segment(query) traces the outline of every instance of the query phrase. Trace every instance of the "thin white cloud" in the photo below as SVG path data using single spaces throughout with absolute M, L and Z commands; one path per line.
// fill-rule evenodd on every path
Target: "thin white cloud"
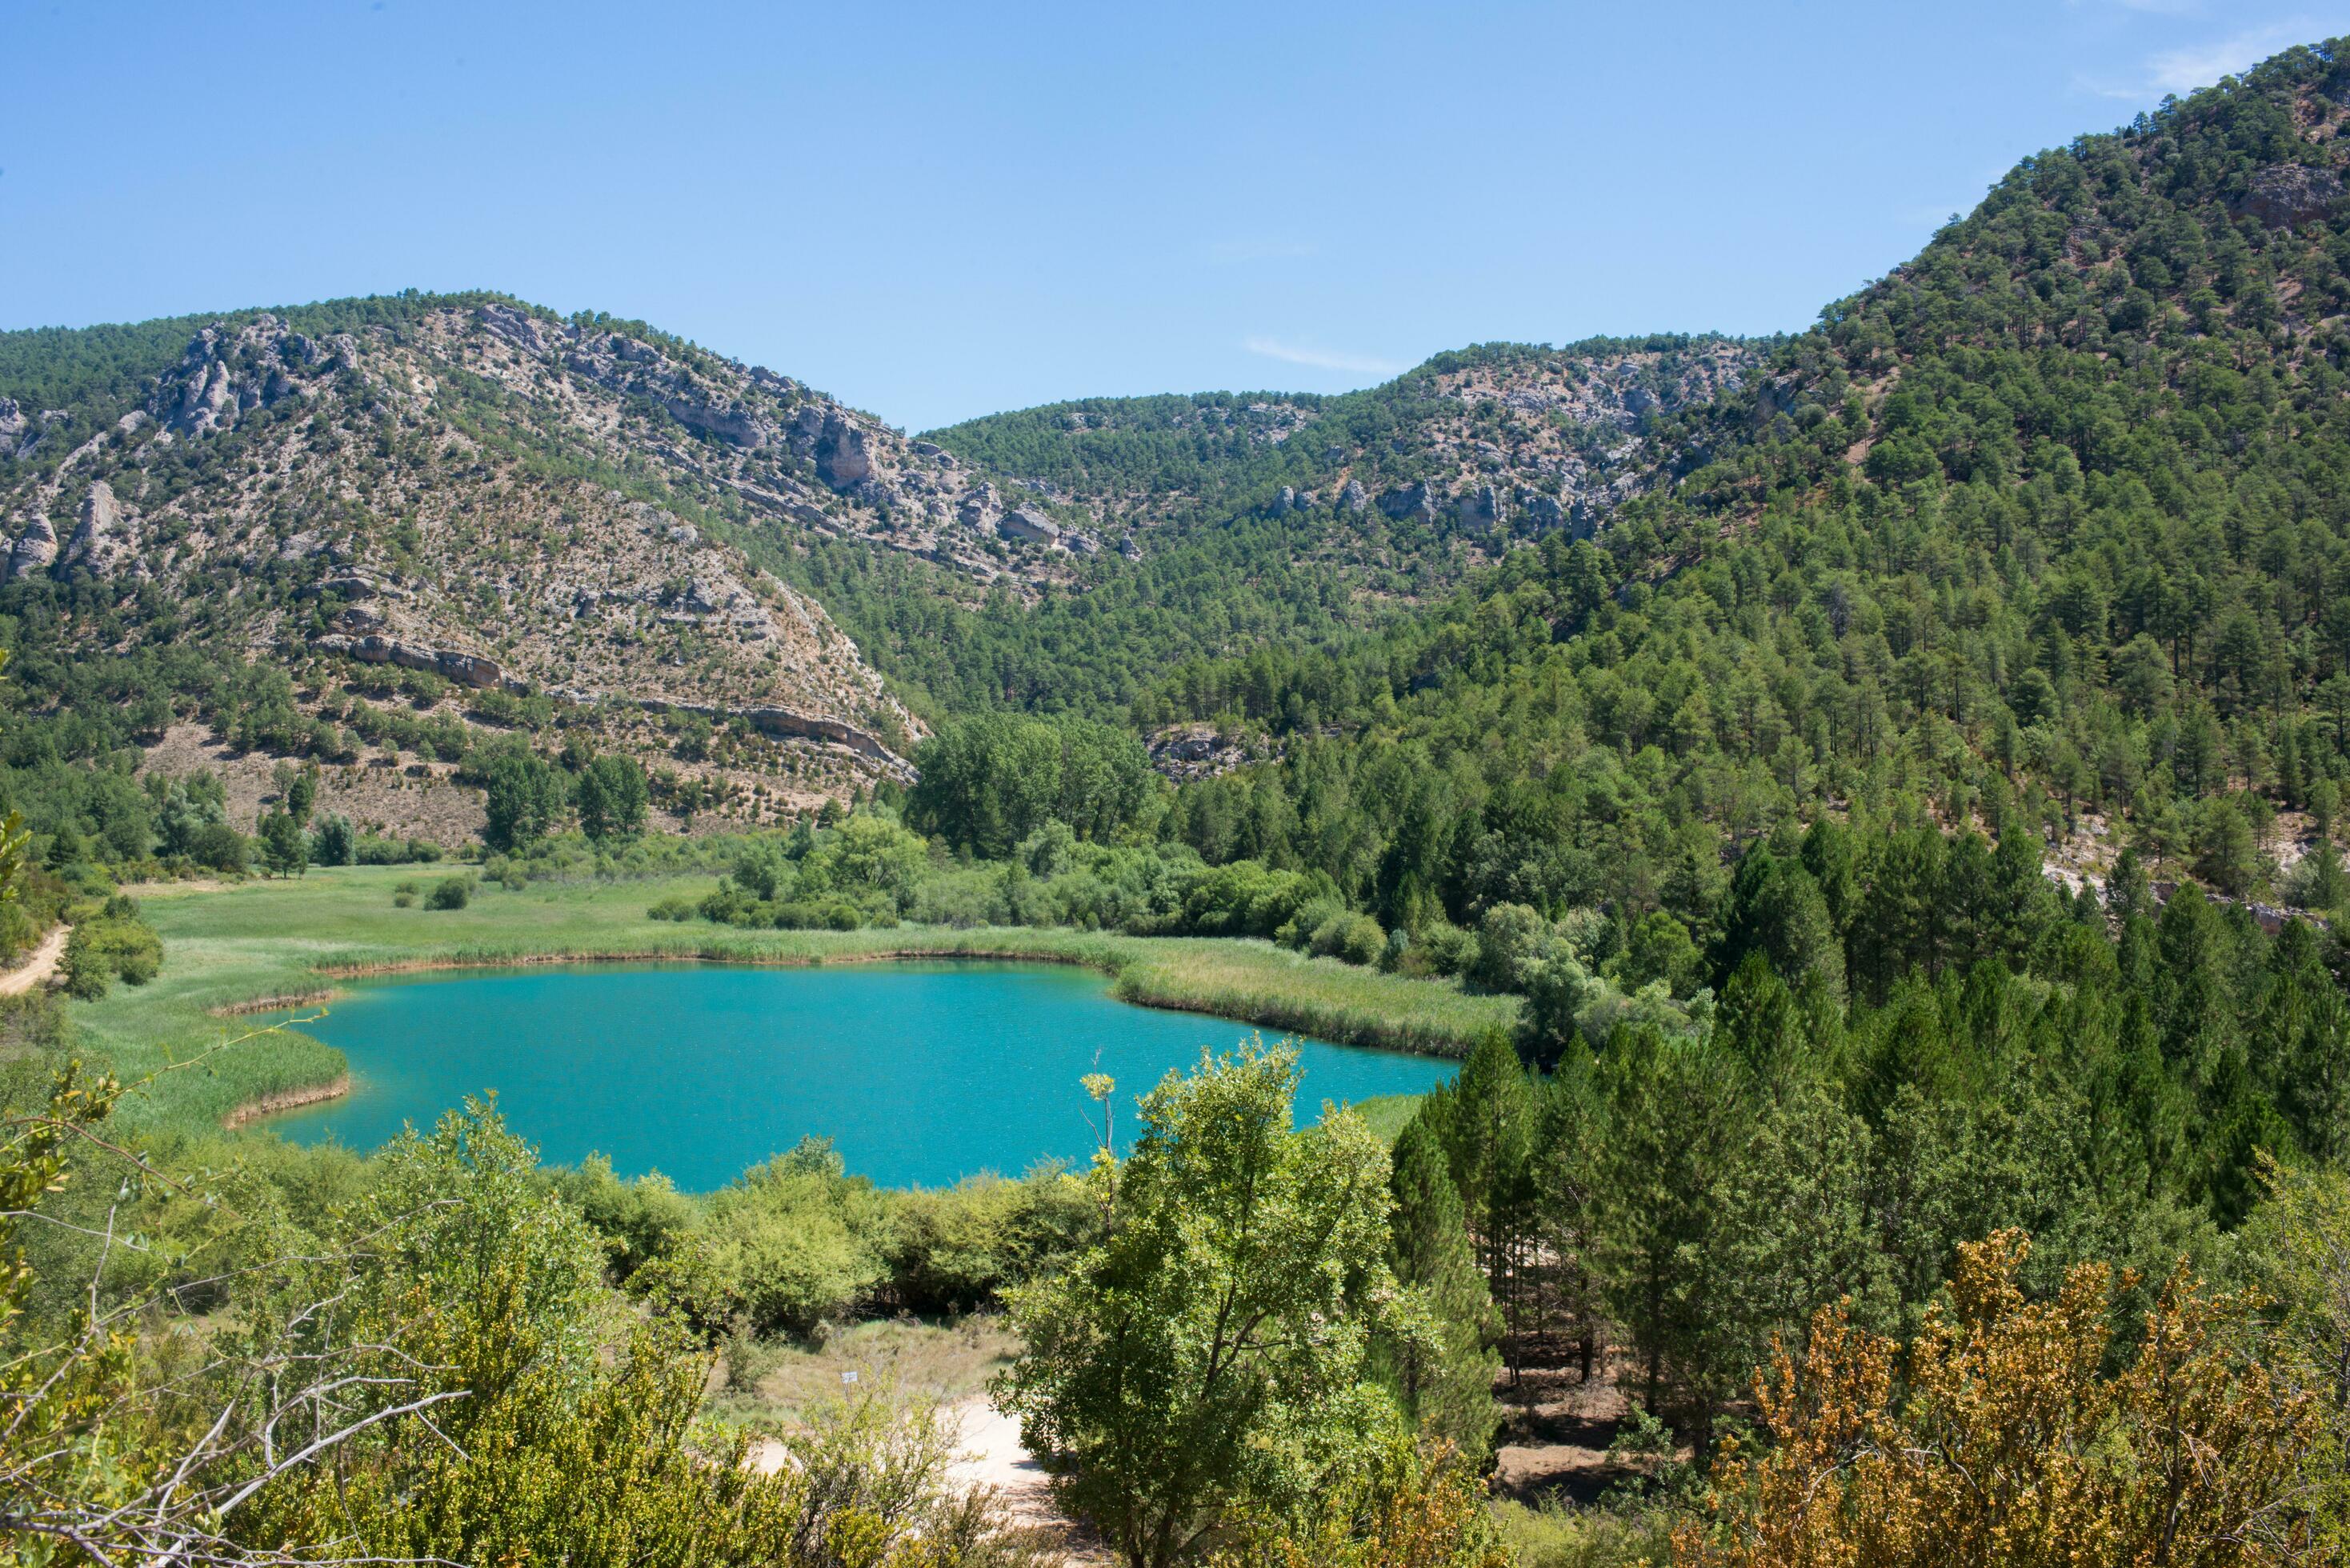
M 2342 31 L 2345 19 L 2340 15 L 2321 21 L 2303 16 L 2218 38 L 2159 50 L 2145 57 L 2127 79 L 2078 73 L 2072 78 L 2074 89 L 2119 101 L 2146 103 L 2168 95 L 2184 96 L 2216 83 L 2223 77 L 2239 74 L 2270 56 L 2296 43 L 2313 42 Z M 2157 11 L 2159 5 L 2122 0 L 2109 0 L 2138 10 Z
M 1361 374 L 1393 376 L 1409 368 L 1401 363 L 1370 356 L 1325 350 L 1311 347 L 1286 343 L 1262 336 L 1251 336 L 1243 339 L 1243 347 L 1246 351 L 1291 364 L 1322 369 Z
M 2223 39 L 2158 52 L 2147 61 L 2147 85 L 2160 92 L 2182 96 L 2243 70 L 2292 44 L 2324 36 L 2323 30 L 2307 22 L 2287 22 L 2237 34 Z
M 2149 103 L 2168 93 L 2182 98 L 2229 75 L 2239 75 L 2282 49 L 2335 36 L 2350 24 L 2350 12 L 2337 12 L 2328 16 L 2293 16 L 2256 28 L 2147 54 L 2128 78 L 2081 73 L 2072 79 L 2076 90 L 2126 103 Z M 2105 0 L 2139 11 L 2186 15 L 2186 7 L 2164 10 L 2164 0 Z

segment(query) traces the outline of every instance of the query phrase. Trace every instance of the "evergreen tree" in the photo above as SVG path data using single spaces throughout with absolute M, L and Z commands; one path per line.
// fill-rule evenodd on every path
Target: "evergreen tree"
M 1661 1412 L 1669 1399 L 1681 1402 L 1700 1437 L 1716 1394 L 1726 1264 L 1714 1244 L 1720 1213 L 1715 1183 L 1742 1114 L 1735 1074 L 1722 1058 L 1701 1043 L 1669 1041 L 1653 1025 L 1619 1028 L 1598 1060 L 1596 1079 L 1606 1104 L 1607 1133 L 1594 1170 L 1594 1253 L 1604 1299 L 1635 1360 L 1645 1408 Z
M 633 758 L 615 753 L 605 753 L 587 760 L 578 771 L 572 791 L 582 831 L 591 839 L 600 843 L 608 838 L 631 836 L 642 830 L 648 815 L 649 789 L 643 767 Z
M 325 866 L 348 866 L 354 862 L 356 852 L 356 835 L 350 817 L 342 815 L 330 813 L 319 818 L 311 835 L 310 857 L 314 863 Z
M 2290 1123 L 2297 1147 L 2320 1161 L 2335 1162 L 2350 1153 L 2350 1006 L 2325 962 L 2316 934 L 2304 921 L 2289 920 L 2269 950 L 2260 1002 L 2248 1034 L 2253 1074 L 2264 1092 Z
M 1418 1335 L 1385 1334 L 1379 1343 L 1381 1367 L 1409 1417 L 1452 1443 L 1471 1466 L 1482 1471 L 1489 1463 L 1499 1415 L 1492 1395 L 1502 1324 L 1467 1231 L 1461 1199 L 1453 1184 L 1440 1138 L 1426 1118 L 1415 1116 L 1399 1137 L 1392 1153 L 1389 1262 L 1396 1278 L 1426 1314 Z
M 1490 1290 L 1513 1336 L 1520 1330 L 1530 1303 L 1523 1272 L 1532 1239 L 1532 1158 L 1536 1102 L 1534 1083 L 1507 1034 L 1496 1032 L 1487 1034 L 1471 1052 L 1442 1108 L 1441 1121 L 1430 1123 L 1442 1136 L 1451 1172 Z M 1513 1373 L 1517 1369 L 1515 1340 L 1510 1342 Z
M 563 772 L 520 742 L 511 742 L 478 753 L 469 764 L 484 786 L 486 818 L 483 833 L 484 843 L 494 850 L 510 853 L 525 851 L 552 830 L 567 804 L 567 791 Z
M 257 833 L 264 865 L 272 875 L 282 877 L 304 874 L 308 863 L 308 848 L 306 836 L 299 823 L 288 812 L 273 809 L 261 816 Z

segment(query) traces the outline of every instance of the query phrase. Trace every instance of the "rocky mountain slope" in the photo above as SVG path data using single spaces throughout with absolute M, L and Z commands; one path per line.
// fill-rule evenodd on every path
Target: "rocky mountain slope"
M 1669 463 L 1647 433 L 1655 421 L 1734 391 L 1771 347 L 1727 337 L 1659 337 L 1549 347 L 1497 344 L 1442 355 L 1385 386 L 1339 397 L 1254 394 L 1092 400 L 990 417 L 934 432 L 933 439 L 987 470 L 1032 475 L 1020 482 L 1051 502 L 1079 507 L 1105 535 L 1139 535 L 1213 522 L 1219 514 L 1257 507 L 1281 517 L 1318 509 L 1357 518 L 1370 511 L 1461 540 L 1479 555 L 1568 526 L 1586 535 L 1620 502 L 1669 476 Z
M 1336 657 L 1275 649 L 1180 670 L 1133 706 L 1175 732 L 1237 715 L 1223 738 L 1263 741 L 1264 757 L 1186 794 L 1191 841 L 1324 869 L 1388 921 L 1471 918 L 1499 900 L 1555 909 L 1608 903 L 1629 927 L 1661 909 L 1702 943 L 1719 933 L 1721 848 L 1829 815 L 1860 825 L 1873 845 L 1910 823 L 2034 829 L 2070 885 L 2104 885 L 2126 846 L 2163 881 L 2199 879 L 2268 923 L 2280 907 L 2340 907 L 2339 823 L 2350 767 L 2350 47 L 2297 49 L 2125 128 L 2027 158 L 1908 263 L 1823 314 L 1727 394 L 1650 426 L 1679 477 L 1625 502 L 1591 542 L 1555 535 L 1447 602 Z
M 1388 385 L 1339 398 L 1232 393 L 1090 400 L 999 415 L 932 432 L 931 441 L 1055 524 L 1097 535 L 1111 548 L 1078 565 L 1063 592 L 1040 593 L 1020 608 L 1001 595 L 978 604 L 930 592 L 905 556 L 878 563 L 868 546 L 824 545 L 812 552 L 804 574 L 873 659 L 941 711 L 995 704 L 1118 716 L 1173 666 L 1274 644 L 1291 648 L 1333 646 L 1444 597 L 1514 543 L 1600 527 L 1616 505 L 1703 460 L 1703 444 L 1661 435 L 1684 411 L 1734 387 L 1767 346 L 1711 337 L 1593 341 L 1559 349 L 1498 344 L 1442 355 Z
M 138 732 L 158 768 L 213 765 L 257 802 L 278 761 L 303 752 L 338 764 L 328 794 L 387 830 L 460 837 L 472 824 L 450 782 L 472 742 L 520 728 L 636 753 L 661 773 L 663 803 L 709 821 L 778 819 L 908 770 L 903 757 L 931 715 L 975 704 L 1108 708 L 1175 657 L 1339 636 L 1429 596 L 1516 539 L 1593 527 L 1669 471 L 1648 433 L 1659 419 L 1737 387 L 1758 349 L 1720 338 L 1481 348 L 1446 356 L 1386 387 L 1346 398 L 1202 396 L 1061 406 L 912 439 L 787 378 L 603 316 L 562 319 L 501 296 L 404 296 L 88 330 L 0 335 L 0 606 L 49 624 L 61 659 L 183 643 L 287 676 L 297 729 L 216 698 L 217 678 L 193 680 Z
M 293 315 L 254 314 L 205 322 L 123 408 L 0 411 L 14 445 L 0 479 L 6 575 L 17 599 L 44 593 L 109 610 L 65 634 L 139 638 L 162 606 L 184 633 L 295 673 L 313 715 L 367 701 L 365 666 L 394 667 L 429 677 L 427 709 L 468 724 L 513 713 L 518 698 L 648 755 L 672 750 L 660 730 L 694 717 L 756 740 L 732 775 L 687 758 L 713 800 L 768 813 L 906 770 L 901 753 L 922 730 L 814 598 L 753 564 L 735 542 L 743 524 L 816 535 L 871 535 L 899 547 L 937 549 L 935 523 L 960 527 L 974 573 L 999 575 L 973 524 L 953 519 L 962 487 L 955 466 L 792 382 L 647 333 L 558 321 L 497 300 L 427 301 L 348 331 L 304 330 Z M 774 799 L 753 807 L 746 791 L 768 774 Z M 723 497 L 735 504 L 715 518 L 702 504 Z

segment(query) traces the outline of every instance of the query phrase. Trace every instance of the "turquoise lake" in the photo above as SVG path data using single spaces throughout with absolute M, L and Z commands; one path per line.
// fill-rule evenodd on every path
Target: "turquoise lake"
M 983 1169 L 1015 1176 L 1044 1158 L 1084 1158 L 1095 1145 L 1079 1076 L 1095 1070 L 1114 1075 L 1120 1145 L 1136 1131 L 1134 1100 L 1171 1069 L 1192 1067 L 1203 1047 L 1227 1053 L 1253 1032 L 1247 1024 L 1120 1003 L 1101 975 L 1067 966 L 931 961 L 802 969 L 765 969 L 695 965 L 551 966 L 357 984 L 306 1031 L 342 1050 L 352 1064 L 353 1093 L 336 1102 L 273 1116 L 261 1124 L 305 1145 L 330 1139 L 367 1150 L 491 1088 L 511 1126 L 556 1164 L 601 1152 L 623 1176 L 659 1170 L 686 1190 L 711 1190 L 809 1134 L 833 1137 L 849 1169 L 885 1186 L 942 1185 Z M 1300 1123 L 1316 1116 L 1322 1103 L 1424 1091 L 1453 1074 L 1452 1062 L 1301 1040 Z

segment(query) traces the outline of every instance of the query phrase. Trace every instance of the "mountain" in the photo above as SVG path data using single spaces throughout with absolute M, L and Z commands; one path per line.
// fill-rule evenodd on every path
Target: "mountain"
M 564 319 L 501 296 L 403 296 L 91 329 L 0 334 L 0 604 L 19 619 L 17 678 L 47 712 L 109 713 L 162 770 L 213 767 L 254 810 L 287 758 L 329 763 L 326 804 L 390 833 L 457 838 L 480 826 L 471 794 L 445 786 L 475 743 L 520 728 L 637 754 L 659 768 L 659 799 L 677 819 L 775 820 L 907 773 L 903 753 L 938 714 L 989 705 L 1112 711 L 1172 660 L 1281 639 L 1326 642 L 1450 586 L 1514 536 L 1580 528 L 1662 472 L 1640 434 L 1648 418 L 1731 387 L 1755 351 L 1721 339 L 1470 350 L 1354 399 L 1151 400 L 1001 416 L 915 441 L 786 378 L 602 316 Z M 151 666 L 162 649 L 226 659 L 159 680 Z M 1122 454 L 1182 449 L 1181 483 Z
M 2296 901 L 2310 894 L 2350 769 L 2350 204 L 2344 201 L 2350 65 L 2330 46 L 2297 50 L 2122 130 L 2028 158 L 1914 259 L 1780 345 L 1733 390 L 1650 431 L 1669 480 L 1626 501 L 1591 541 L 1559 532 L 1478 575 L 1461 595 L 1351 649 L 1267 649 L 1177 669 L 1134 705 L 1139 718 L 1272 731 L 1285 758 L 1186 790 L 1176 830 L 1213 853 L 1322 868 L 1390 924 L 1468 919 L 1497 902 L 1613 910 L 1619 933 L 1660 910 L 1700 940 L 1720 931 L 1722 849 L 1825 813 L 1872 826 L 2027 823 L 2043 834 L 2059 877 L 2100 883 L 2125 846 L 2170 877 L 2199 876 L 2232 897 Z
M 785 379 L 607 321 L 563 322 L 497 299 L 413 299 L 175 324 L 176 350 L 148 376 L 93 375 L 41 388 L 67 406 L 28 413 L 21 399 L 0 400 L 0 514 L 12 538 L 5 566 L 16 613 L 36 622 L 55 611 L 57 640 L 26 650 L 70 662 L 169 646 L 234 654 L 290 677 L 288 690 L 259 700 L 276 715 L 237 729 L 234 699 L 209 676 L 191 681 L 157 711 L 148 689 L 140 736 L 180 763 L 194 753 L 250 778 L 275 753 L 330 762 L 327 800 L 390 831 L 465 831 L 471 819 L 422 809 L 476 735 L 560 719 L 585 742 L 670 758 L 676 800 L 745 819 L 771 817 L 907 771 L 900 753 L 922 731 L 813 597 L 761 569 L 733 540 L 762 525 L 819 536 L 861 533 L 913 549 L 912 521 L 940 515 L 960 489 L 954 465 Z M 222 732 L 209 743 L 176 721 L 201 717 Z M 737 743 L 711 748 L 713 722 Z
M 2282 897 L 2350 776 L 2350 524 L 2338 502 L 2350 464 L 2350 244 L 2340 142 L 2350 85 L 2331 47 L 2298 50 L 2123 130 L 2028 158 L 1916 258 L 1783 340 L 1670 337 L 1464 348 L 1364 393 L 1099 399 L 988 417 L 912 439 L 793 381 L 628 322 L 554 316 L 498 296 L 407 296 L 113 328 L 0 335 L 0 490 L 12 547 L 0 615 L 36 713 L 76 720 L 9 742 L 37 763 L 160 747 L 159 766 L 211 760 L 259 778 L 287 756 L 328 759 L 374 821 L 459 835 L 469 794 L 441 789 L 479 742 L 514 732 L 630 751 L 664 770 L 657 794 L 677 814 L 770 821 L 891 779 L 926 730 L 976 711 L 1077 711 L 1156 732 L 1185 726 L 1188 775 L 1274 757 L 1185 787 L 1169 827 L 1208 853 L 1316 868 L 1393 925 L 1470 919 L 1496 901 L 1672 913 L 1701 934 L 1720 849 L 1826 809 L 1870 821 L 2040 822 L 2066 876 L 2100 879 L 2121 843 L 2241 896 Z
M 1283 515 L 1325 504 L 1358 516 L 1374 504 L 1387 519 L 1454 532 L 1474 550 L 1574 525 L 1586 532 L 1617 503 L 1658 482 L 1662 459 L 1642 434 L 1652 418 L 1705 403 L 1736 389 L 1769 347 L 1721 337 L 1659 337 L 1642 339 L 1592 339 L 1563 348 L 1498 343 L 1439 356 L 1399 379 L 1367 391 L 1330 398 L 1265 393 L 1081 400 L 994 416 L 933 431 L 931 439 L 990 469 L 1029 475 L 1050 495 L 1076 502 L 1111 529 L 1181 528 L 1258 506 Z
M 1495 344 L 1444 355 L 1380 388 L 1336 398 L 1263 393 L 1093 400 L 989 417 L 931 432 L 930 438 L 1028 506 L 1118 545 L 1072 579 L 1021 602 L 997 591 L 976 607 L 930 595 L 916 566 L 830 545 L 811 555 L 806 576 L 873 659 L 934 713 L 998 706 L 1118 717 L 1175 663 L 1268 645 L 1324 646 L 1344 640 L 1444 596 L 1515 542 L 1595 526 L 1619 500 L 1656 483 L 1689 449 L 1658 449 L 1649 433 L 1659 422 L 1731 387 L 1768 346 L 1716 338 L 1657 337 L 1548 348 Z

